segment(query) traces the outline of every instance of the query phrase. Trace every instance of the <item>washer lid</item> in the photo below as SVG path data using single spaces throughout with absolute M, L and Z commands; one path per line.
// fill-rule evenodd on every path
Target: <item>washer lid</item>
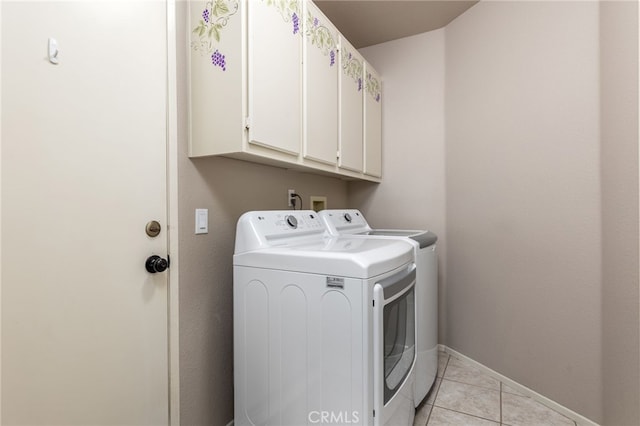
M 412 245 L 405 241 L 388 239 L 370 239 L 347 237 L 337 237 L 291 246 L 275 247 L 247 252 L 234 255 L 234 266 L 243 266 L 345 277 L 360 278 L 370 278 L 390 271 L 414 260 Z

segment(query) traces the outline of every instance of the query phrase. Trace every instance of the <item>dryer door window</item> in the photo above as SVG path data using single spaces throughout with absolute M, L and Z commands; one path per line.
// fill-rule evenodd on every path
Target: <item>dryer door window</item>
M 411 370 L 415 356 L 415 306 L 414 287 L 411 290 L 384 306 L 383 321 L 384 375 L 384 405 L 392 398 L 398 390 Z

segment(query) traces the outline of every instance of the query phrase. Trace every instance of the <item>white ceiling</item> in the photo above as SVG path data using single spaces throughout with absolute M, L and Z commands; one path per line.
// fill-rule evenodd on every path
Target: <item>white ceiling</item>
M 476 3 L 478 0 L 466 1 L 458 0 L 314 0 L 314 2 L 340 31 L 356 48 L 360 48 L 437 29 L 443 27 Z

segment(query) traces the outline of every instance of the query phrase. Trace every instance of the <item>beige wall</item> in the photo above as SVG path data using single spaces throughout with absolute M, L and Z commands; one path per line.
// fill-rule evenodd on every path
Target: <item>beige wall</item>
M 600 6 L 601 54 L 601 136 L 603 259 L 602 301 L 603 305 L 603 349 L 604 417 L 606 425 L 640 425 L 640 327 L 639 302 L 638 197 L 638 2 L 602 2 Z
M 380 228 L 429 229 L 438 235 L 440 283 L 443 282 L 445 254 L 444 111 L 444 30 L 438 30 L 366 48 L 360 51 L 382 76 L 383 158 L 383 181 L 379 184 L 353 182 L 349 184 L 349 200 L 352 206 L 361 210 L 372 226 Z M 441 310 L 439 321 L 441 342 L 446 318 Z M 446 290 L 440 285 L 439 293 L 441 300 Z
M 308 209 L 309 195 L 327 195 L 329 207 L 347 208 L 347 183 L 338 179 L 294 172 L 282 169 L 223 158 L 205 158 L 190 160 L 187 156 L 186 77 L 185 36 L 188 32 L 182 26 L 177 33 L 182 38 L 178 40 L 179 153 L 180 281 L 180 395 L 181 425 L 224 425 L 233 419 L 233 354 L 232 267 L 236 221 L 244 211 L 264 209 L 286 209 L 286 189 L 293 188 L 304 197 L 304 207 Z M 209 235 L 194 235 L 194 208 L 209 208 Z M 184 2 L 179 2 L 178 24 L 184 22 Z
M 383 101 L 384 181 L 379 185 L 350 183 L 349 198 L 375 226 L 432 228 L 440 235 L 441 259 L 446 269 L 440 278 L 440 341 L 570 408 L 596 420 L 602 420 L 600 233 L 598 6 L 594 3 L 482 2 L 442 30 L 361 49 L 383 77 Z
M 447 277 L 447 345 L 596 422 L 602 422 L 601 248 L 599 112 L 599 21 L 598 2 L 481 2 L 446 27 L 446 109 Z

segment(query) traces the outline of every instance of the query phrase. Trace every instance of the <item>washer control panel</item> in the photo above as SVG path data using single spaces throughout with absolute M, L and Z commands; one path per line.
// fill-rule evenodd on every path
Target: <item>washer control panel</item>
M 260 248 L 283 245 L 301 238 L 315 237 L 322 239 L 325 232 L 325 227 L 319 215 L 314 210 L 291 210 L 275 211 L 254 211 L 243 214 L 238 221 L 236 236 L 236 252 Z
M 254 225 L 259 233 L 266 236 L 279 234 L 290 235 L 292 231 L 296 231 L 303 232 L 315 230 L 323 230 L 323 225 L 318 215 L 312 211 L 267 211 L 263 212 L 258 212 L 254 218 Z

